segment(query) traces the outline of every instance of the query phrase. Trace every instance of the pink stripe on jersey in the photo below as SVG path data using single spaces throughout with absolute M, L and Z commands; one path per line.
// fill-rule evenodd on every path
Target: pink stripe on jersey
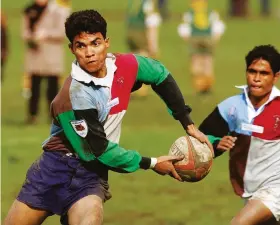
M 253 133 L 252 136 L 267 140 L 279 140 L 280 138 L 280 97 L 277 97 L 265 106 L 264 110 L 261 114 L 256 117 L 254 121 L 254 125 L 256 125 L 264 127 L 264 132 L 262 133 Z
M 116 63 L 117 69 L 115 72 L 113 81 L 112 86 L 111 94 L 112 98 L 111 99 L 119 98 L 119 104 L 111 108 L 110 115 L 119 113 L 120 112 L 127 109 L 130 97 L 131 91 L 136 79 L 138 70 L 138 63 L 134 55 L 132 54 L 116 54 Z

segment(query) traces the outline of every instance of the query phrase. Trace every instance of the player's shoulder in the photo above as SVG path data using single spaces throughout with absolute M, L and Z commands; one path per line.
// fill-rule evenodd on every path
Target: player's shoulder
M 132 53 L 122 53 L 118 52 L 116 53 L 108 54 L 108 57 L 115 57 L 116 59 L 121 58 L 125 58 L 134 57 L 134 54 Z
M 137 60 L 136 56 L 132 53 L 113 53 L 112 52 L 111 57 L 115 58 L 116 62 L 117 68 L 121 66 L 135 65 L 137 64 Z
M 218 108 L 221 109 L 225 110 L 226 109 L 231 108 L 233 106 L 240 106 L 244 104 L 245 102 L 244 94 L 243 93 L 239 93 L 241 94 L 234 95 L 227 98 L 222 101 L 218 104 Z

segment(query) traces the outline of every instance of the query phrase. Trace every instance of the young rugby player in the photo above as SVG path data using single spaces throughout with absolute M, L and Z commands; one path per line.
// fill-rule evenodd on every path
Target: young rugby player
M 155 60 L 134 54 L 115 54 L 107 53 L 110 44 L 109 39 L 106 35 L 107 29 L 107 24 L 104 18 L 95 10 L 86 10 L 72 13 L 65 23 L 66 35 L 70 42 L 69 47 L 75 58 L 72 67 L 71 75 L 67 78 L 62 88 L 51 104 L 51 111 L 53 118 L 50 137 L 43 144 L 44 151 L 40 157 L 30 168 L 27 173 L 26 180 L 17 198 L 14 202 L 5 220 L 4 225 L 35 225 L 40 224 L 50 215 L 54 214 L 61 215 L 62 224 L 78 225 L 93 224 L 98 225 L 102 223 L 103 215 L 103 203 L 111 197 L 108 184 L 108 170 L 125 173 L 135 172 L 139 169 L 151 169 L 162 175 L 168 174 L 175 178 L 181 180 L 171 163 L 182 158 L 174 156 L 162 156 L 157 158 L 143 157 L 138 152 L 125 149 L 118 145 L 121 132 L 121 123 L 127 109 L 131 92 L 141 87 L 142 83 L 150 84 L 152 88 L 163 100 L 171 111 L 174 118 L 180 122 L 187 133 L 210 145 L 207 138 L 194 125 L 189 115 L 191 110 L 185 103 L 180 90 L 170 73 L 161 63 Z
M 257 46 L 246 55 L 246 75 L 247 85 L 237 87 L 243 90 L 241 94 L 233 96 L 221 102 L 207 118 L 202 123 L 199 128 L 203 132 L 208 135 L 213 145 L 217 157 L 225 151 L 230 150 L 230 177 L 235 193 L 244 199 L 245 205 L 241 211 L 237 214 L 231 222 L 231 225 L 275 225 L 280 219 L 280 90 L 275 85 L 279 78 L 280 74 L 280 54 L 272 45 Z

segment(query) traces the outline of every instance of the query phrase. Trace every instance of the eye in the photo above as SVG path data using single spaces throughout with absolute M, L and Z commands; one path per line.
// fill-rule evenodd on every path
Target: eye
M 81 49 L 85 47 L 86 46 L 82 44 L 78 44 L 77 43 L 76 48 Z
M 93 40 L 91 43 L 92 46 L 97 47 L 101 45 L 102 43 L 103 42 L 99 39 L 95 39 L 97 40 Z
M 257 73 L 257 71 L 253 69 L 248 69 L 247 72 L 251 74 L 253 74 Z
M 261 71 L 260 74 L 264 76 L 271 74 L 267 71 Z

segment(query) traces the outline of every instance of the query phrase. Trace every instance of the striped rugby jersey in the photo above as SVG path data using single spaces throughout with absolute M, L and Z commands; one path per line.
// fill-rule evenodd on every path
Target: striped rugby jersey
M 112 169 L 121 172 L 133 172 L 140 168 L 148 169 L 151 162 L 151 158 L 141 156 L 138 152 L 124 149 L 118 145 L 121 132 L 121 123 L 128 106 L 131 92 L 141 87 L 142 83 L 150 84 L 153 89 L 164 101 L 175 119 L 180 121 L 184 129 L 192 122 L 189 116 L 191 109 L 185 105 L 183 97 L 175 81 L 167 69 L 159 62 L 155 60 L 141 56 L 132 54 L 108 54 L 106 60 L 107 75 L 103 78 L 96 78 L 88 74 L 80 68 L 75 60 L 72 64 L 72 68 L 71 75 L 66 80 L 61 90 L 51 104 L 51 112 L 54 119 L 51 128 L 51 135 L 43 144 L 44 151 L 63 151 L 76 153 L 81 160 L 89 162 L 97 160 Z
M 202 123 L 199 128 L 203 132 L 208 135 L 209 139 L 214 145 L 216 157 L 223 153 L 216 149 L 219 141 L 223 136 L 230 135 L 237 137 L 234 148 L 230 150 L 229 154 L 230 158 L 229 161 L 230 177 L 232 185 L 236 194 L 243 197 L 250 197 L 256 191 L 261 188 L 266 186 L 273 187 L 280 187 L 280 91 L 274 86 L 268 101 L 259 108 L 255 109 L 249 99 L 247 92 L 247 86 L 238 86 L 244 91 L 240 94 L 229 98 L 220 103 L 214 110 Z

